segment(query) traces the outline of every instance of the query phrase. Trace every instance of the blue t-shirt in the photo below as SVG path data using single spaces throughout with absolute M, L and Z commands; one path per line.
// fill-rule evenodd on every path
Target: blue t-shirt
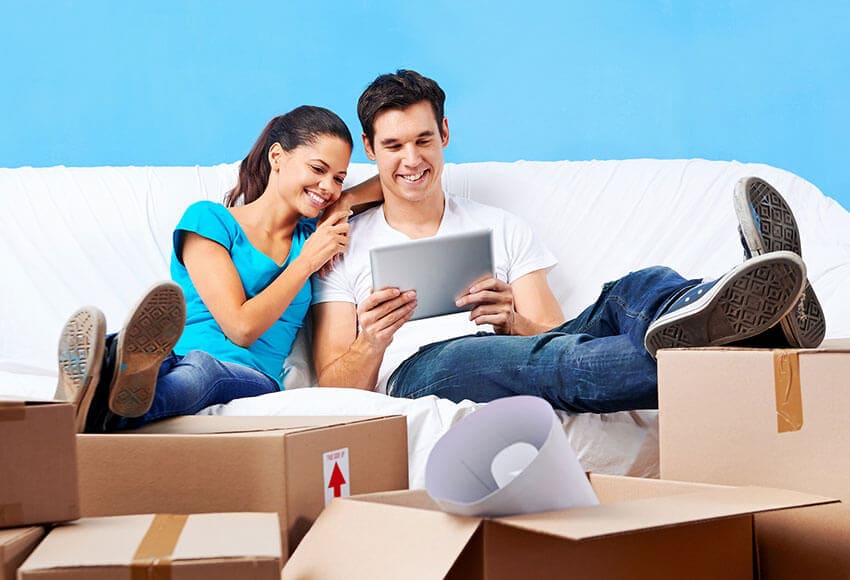
M 247 299 L 254 297 L 267 287 L 300 253 L 306 239 L 317 228 L 315 219 L 303 219 L 297 224 L 293 234 L 290 252 L 282 266 L 252 245 L 245 233 L 228 209 L 219 203 L 201 201 L 189 206 L 173 232 L 173 249 L 170 268 L 172 279 L 180 285 L 185 295 L 187 310 L 186 326 L 173 352 L 183 355 L 192 350 L 202 350 L 222 361 L 240 364 L 262 372 L 282 385 L 283 362 L 290 351 L 297 331 L 302 325 L 311 300 L 311 286 L 308 280 L 279 319 L 248 348 L 241 347 L 228 339 L 201 299 L 182 261 L 182 244 L 185 232 L 192 232 L 222 245 L 228 252 L 240 276 Z

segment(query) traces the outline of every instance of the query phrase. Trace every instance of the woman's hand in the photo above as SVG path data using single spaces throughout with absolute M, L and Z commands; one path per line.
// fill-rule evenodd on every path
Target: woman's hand
M 353 212 L 353 214 L 357 214 L 383 201 L 384 198 L 378 174 L 343 191 L 339 198 L 325 209 L 318 221 L 319 226 L 324 223 L 336 212 L 344 210 Z
M 468 292 L 456 300 L 456 306 L 461 307 L 472 305 L 473 307 L 470 313 L 470 320 L 474 321 L 476 325 L 491 324 L 497 334 L 509 335 L 514 333 L 517 315 L 514 304 L 514 298 L 511 286 L 496 278 L 491 277 L 477 282 L 470 287 Z
M 317 222 L 317 226 L 321 226 L 330 221 L 332 221 L 337 214 L 344 211 L 347 215 L 351 215 L 351 198 L 344 193 L 335 201 L 324 209 Z
M 298 259 L 307 261 L 310 272 L 314 273 L 319 270 L 336 256 L 344 251 L 348 243 L 348 235 L 350 226 L 348 222 L 350 211 L 346 206 L 342 208 L 336 208 L 332 211 L 326 211 L 319 223 L 315 232 L 309 236 L 304 245 Z

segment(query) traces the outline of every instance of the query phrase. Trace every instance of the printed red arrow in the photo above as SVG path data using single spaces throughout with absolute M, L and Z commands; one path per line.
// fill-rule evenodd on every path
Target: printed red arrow
M 341 471 L 337 462 L 335 462 L 328 488 L 333 488 L 334 493 L 334 497 L 341 497 L 341 486 L 347 483 Z

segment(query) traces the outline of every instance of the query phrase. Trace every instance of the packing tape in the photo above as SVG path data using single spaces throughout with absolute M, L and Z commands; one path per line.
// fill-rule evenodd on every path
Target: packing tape
M 18 421 L 26 419 L 26 411 L 27 407 L 24 403 L 14 402 L 16 403 L 6 402 L 2 402 L 0 405 L 0 422 L 5 421 Z
M 803 418 L 802 401 L 798 350 L 774 350 L 774 372 L 777 424 L 778 433 L 798 431 L 803 427 Z
M 0 528 L 7 527 L 13 527 L 20 526 L 24 522 L 23 513 L 23 507 L 21 503 L 9 503 L 5 504 L 0 504 Z
M 171 580 L 171 556 L 182 532 L 188 517 L 187 515 L 156 514 L 134 555 L 131 565 L 131 580 Z

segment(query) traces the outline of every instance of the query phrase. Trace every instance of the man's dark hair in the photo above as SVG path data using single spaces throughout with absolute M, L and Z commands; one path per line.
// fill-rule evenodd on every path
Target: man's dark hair
M 432 107 L 439 129 L 441 137 L 443 137 L 443 125 L 445 96 L 444 92 L 435 81 L 411 70 L 399 69 L 393 74 L 383 74 L 376 78 L 359 97 L 357 110 L 362 129 L 370 145 L 374 147 L 374 121 L 378 114 L 386 110 L 402 110 L 420 102 L 427 101 Z

